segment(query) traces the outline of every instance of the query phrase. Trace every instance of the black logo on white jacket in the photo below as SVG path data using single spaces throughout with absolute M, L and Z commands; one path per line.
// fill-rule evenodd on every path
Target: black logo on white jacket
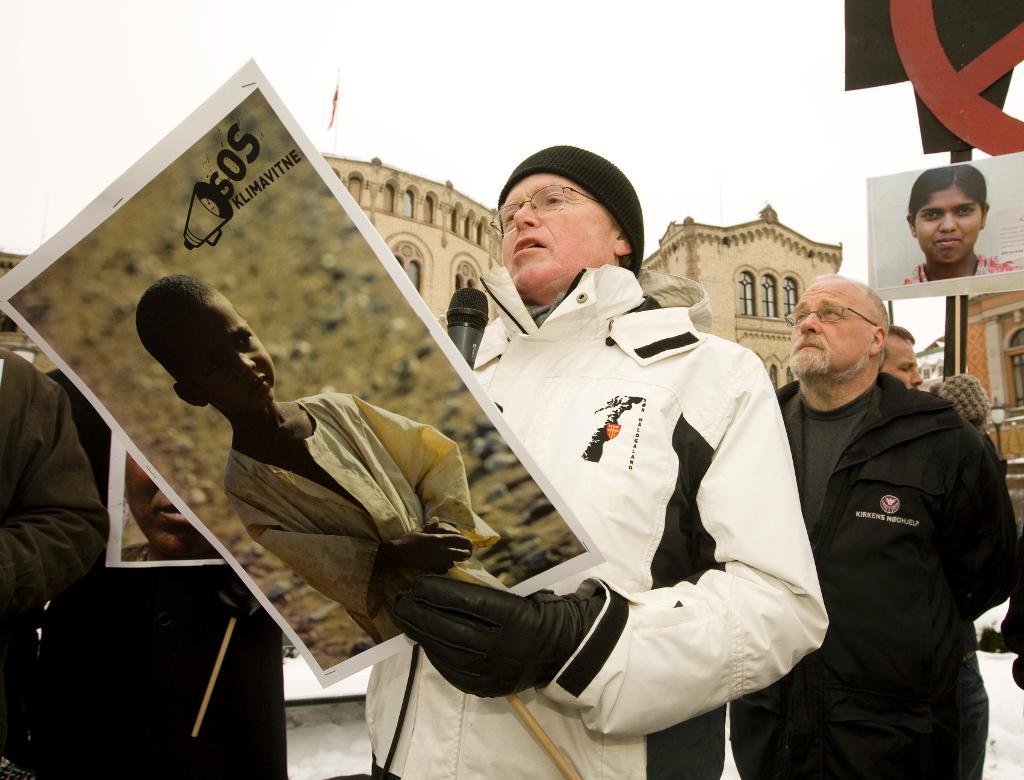
M 606 444 L 618 438 L 622 431 L 621 418 L 628 411 L 635 408 L 639 408 L 640 414 L 633 437 L 629 468 L 632 469 L 637 444 L 639 440 L 640 427 L 643 421 L 643 413 L 646 407 L 647 399 L 643 397 L 633 396 L 616 396 L 594 412 L 595 416 L 604 413 L 601 421 L 594 432 L 582 455 L 583 460 L 594 462 L 599 462 L 604 454 Z

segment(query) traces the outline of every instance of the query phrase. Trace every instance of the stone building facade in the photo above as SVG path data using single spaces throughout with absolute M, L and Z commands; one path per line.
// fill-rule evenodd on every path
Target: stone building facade
M 0 346 L 13 351 L 30 360 L 35 360 L 40 351 L 17 326 L 15 322 L 0 311 Z M 24 254 L 7 251 L 0 249 L 0 277 L 11 269 L 23 258 Z M 49 361 L 45 361 L 45 371 L 52 367 Z
M 971 296 L 968 309 L 967 350 L 967 371 L 979 377 L 993 401 L 1012 407 L 1024 407 L 1024 292 L 1012 291 Z
M 923 382 L 919 389 L 928 390 L 940 383 L 944 377 L 944 369 L 945 341 L 943 337 L 935 341 L 920 351 L 915 352 L 918 364 L 918 370 L 921 375 Z
M 1008 485 L 1015 507 L 1019 530 L 1024 512 L 1024 475 L 1020 461 L 1024 456 L 1024 290 L 971 296 L 968 308 L 967 345 L 967 371 L 978 377 L 985 388 L 993 405 L 999 405 L 1005 409 L 1005 421 L 991 435 L 1003 456 L 1010 459 Z
M 842 245 L 814 242 L 780 222 L 774 209 L 769 204 L 760 212 L 758 220 L 726 227 L 701 224 L 686 216 L 681 224 L 672 221 L 659 242 L 659 247 L 644 263 L 644 267 L 686 277 L 702 283 L 712 302 L 713 333 L 747 347 L 760 356 L 776 388 L 792 379 L 787 366 L 791 329 L 782 318 L 791 312 L 803 290 L 819 276 L 839 272 L 842 261 Z
M 384 165 L 378 157 L 366 162 L 326 154 L 325 158 L 368 217 L 412 280 L 434 315 L 443 318 L 454 290 L 463 287 L 479 287 L 479 278 L 490 268 L 500 262 L 500 239 L 489 225 L 493 207 L 478 202 L 455 190 L 451 181 L 441 183 Z

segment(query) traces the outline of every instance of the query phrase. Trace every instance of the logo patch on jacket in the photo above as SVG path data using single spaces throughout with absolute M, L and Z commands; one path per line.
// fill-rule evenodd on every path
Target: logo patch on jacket
M 920 521 L 915 519 L 894 514 L 901 508 L 901 502 L 899 498 L 891 494 L 886 494 L 881 497 L 879 501 L 879 505 L 884 514 L 873 511 L 857 511 L 854 513 L 857 518 L 868 519 L 881 520 L 894 525 L 902 525 L 910 527 L 916 527 L 920 525 Z
M 617 438 L 621 432 L 623 427 L 620 420 L 627 411 L 637 408 L 639 412 L 629 466 L 631 470 L 639 437 L 639 432 L 643 419 L 643 413 L 646 407 L 646 398 L 634 396 L 615 396 L 593 413 L 597 415 L 601 415 L 601 419 L 582 455 L 583 459 L 592 462 L 599 462 L 604 454 L 604 447 L 610 441 Z

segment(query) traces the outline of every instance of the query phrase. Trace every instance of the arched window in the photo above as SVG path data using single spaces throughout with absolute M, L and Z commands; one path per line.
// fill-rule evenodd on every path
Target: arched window
M 422 275 L 423 269 L 423 258 L 417 247 L 409 243 L 404 242 L 397 245 L 394 250 L 394 255 L 403 268 L 415 287 L 417 291 L 421 290 Z
M 739 301 L 739 313 L 743 315 L 753 316 L 755 314 L 754 303 L 754 276 L 750 273 L 745 271 L 740 274 L 738 283 Z
M 453 206 L 450 213 L 450 221 L 449 228 L 452 233 L 457 233 L 458 229 L 458 210 L 456 206 Z
M 783 285 L 783 316 L 791 315 L 796 306 L 798 298 L 798 288 L 796 280 L 791 277 L 785 277 Z
M 466 262 L 462 262 L 458 267 L 455 276 L 455 289 L 470 288 L 479 288 L 479 283 L 476 271 L 470 263 Z
M 395 209 L 395 205 L 396 191 L 393 185 L 389 183 L 384 186 L 381 210 L 387 212 L 394 213 Z
M 776 388 L 778 387 L 778 368 L 774 365 L 770 365 L 768 371 L 770 380 L 773 387 Z
M 470 238 L 471 224 L 471 215 L 467 215 L 464 220 L 463 227 L 463 237 L 468 240 Z
M 420 292 L 422 271 L 420 262 L 417 260 L 410 260 L 405 267 L 406 272 L 413 284 L 416 290 Z
M 786 371 L 786 375 L 787 383 L 790 383 L 794 381 L 794 376 L 791 368 L 787 367 Z
M 1011 363 L 1015 389 L 1016 401 L 1018 405 L 1024 404 L 1024 353 L 1011 355 Z
M 475 242 L 478 246 L 482 246 L 483 242 L 483 238 L 485 233 L 485 225 L 487 224 L 485 220 L 480 220 L 476 226 L 476 231 Z
M 428 224 L 434 224 L 435 204 L 433 196 L 429 195 L 424 199 L 423 216 L 424 222 Z
M 1011 338 L 1008 347 L 1008 356 L 1010 360 L 1017 405 L 1024 404 L 1024 329 L 1018 329 Z
M 402 207 L 402 216 L 411 219 L 413 216 L 414 201 L 413 192 L 410 190 L 406 190 L 403 194 Z
M 357 175 L 352 175 L 348 180 L 348 190 L 357 204 L 361 203 L 362 190 L 363 186 L 363 179 Z
M 766 274 L 761 277 L 762 297 L 762 316 L 775 318 L 778 317 L 777 304 L 777 293 L 776 280 L 771 276 Z

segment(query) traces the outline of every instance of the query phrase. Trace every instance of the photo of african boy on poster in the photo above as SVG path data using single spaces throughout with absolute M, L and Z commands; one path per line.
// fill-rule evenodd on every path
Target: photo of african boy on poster
M 243 574 L 324 683 L 358 670 L 391 653 L 390 603 L 414 576 L 429 571 L 528 593 L 599 562 L 588 537 L 506 427 L 379 235 L 288 114 L 258 69 L 251 63 L 54 238 L 2 279 L 0 303 L 86 392 L 170 499 L 202 526 L 213 547 Z
M 176 274 L 159 279 L 145 291 L 136 309 L 136 326 L 144 347 L 168 373 L 177 396 L 188 405 L 213 408 L 231 425 L 232 441 L 224 477 L 224 490 L 250 536 L 292 568 L 306 582 L 345 607 L 349 615 L 376 643 L 400 634 L 389 613 L 395 598 L 419 574 L 451 572 L 452 576 L 496 588 L 504 586 L 470 557 L 474 547 L 488 548 L 501 538 L 472 512 L 465 470 L 457 445 L 435 429 L 373 406 L 353 395 L 328 391 L 292 402 L 276 399 L 274 363 L 253 327 L 224 295 L 198 278 Z

